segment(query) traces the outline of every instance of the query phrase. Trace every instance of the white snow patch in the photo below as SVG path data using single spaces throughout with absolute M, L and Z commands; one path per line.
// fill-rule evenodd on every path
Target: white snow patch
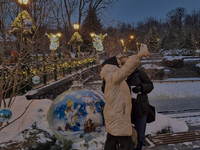
M 171 56 L 165 56 L 164 58 L 167 60 L 171 61 L 177 59 L 175 60 L 180 60 L 184 58 L 184 56 L 173 56 L 175 57 Z
M 145 64 L 141 66 L 145 69 L 159 69 L 157 70 L 161 69 L 164 69 L 164 67 L 158 66 L 154 64 Z

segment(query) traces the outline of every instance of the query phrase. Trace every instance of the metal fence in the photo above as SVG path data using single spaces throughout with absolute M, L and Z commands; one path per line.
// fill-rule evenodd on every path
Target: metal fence
M 58 79 L 66 76 L 75 72 L 84 69 L 82 68 L 87 68 L 97 63 L 97 56 L 95 55 L 90 55 L 92 56 L 77 58 L 62 58 L 56 57 L 52 60 L 47 56 L 30 56 L 26 64 L 21 64 L 17 66 L 16 68 L 17 64 L 9 64 L 2 66 L 0 66 L 0 79 L 3 78 L 4 91 L 6 88 L 5 89 L 7 82 L 11 82 L 7 80 L 6 80 L 9 76 L 11 73 L 14 78 L 17 74 L 17 82 L 19 83 L 17 88 L 20 89 L 17 93 L 19 94 L 22 93 L 22 94 L 33 89 L 36 85 L 32 82 L 33 77 L 38 76 L 40 80 L 40 84 L 46 85 L 49 82 L 57 81 Z M 9 94 L 13 92 L 13 88 L 11 85 L 7 93 L 6 91 L 7 96 L 5 97 L 9 97 L 11 95 Z M 19 71 L 21 72 L 17 72 L 17 67 Z M 13 81 L 10 83 L 14 85 Z

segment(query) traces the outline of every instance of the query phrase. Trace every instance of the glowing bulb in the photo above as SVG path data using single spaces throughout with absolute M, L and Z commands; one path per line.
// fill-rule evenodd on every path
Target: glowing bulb
M 61 33 L 57 33 L 57 36 L 60 37 L 61 37 Z
M 80 24 L 76 23 L 73 25 L 75 30 L 78 30 L 79 29 L 79 25 Z
M 28 0 L 18 0 L 20 4 L 26 4 L 24 5 L 28 4 Z
M 131 35 L 130 38 L 133 39 L 134 37 L 135 36 Z
M 95 33 L 91 33 L 90 36 L 93 37 L 95 36 Z

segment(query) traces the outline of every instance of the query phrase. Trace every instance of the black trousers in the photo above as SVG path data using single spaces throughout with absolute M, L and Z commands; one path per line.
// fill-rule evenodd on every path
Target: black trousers
M 143 116 L 145 117 L 137 117 L 133 118 L 132 116 L 131 121 L 135 126 L 135 128 L 137 132 L 137 137 L 138 141 L 137 148 L 134 150 L 142 150 L 143 143 L 145 140 L 146 123 L 147 121 L 147 115 Z
M 104 150 L 134 150 L 134 143 L 131 136 L 114 136 L 108 133 L 107 132 L 107 136 L 105 144 Z

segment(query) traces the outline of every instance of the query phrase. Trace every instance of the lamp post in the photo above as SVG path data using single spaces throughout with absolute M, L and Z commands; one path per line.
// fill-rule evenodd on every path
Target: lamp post
M 95 33 L 91 32 L 93 33 L 90 33 L 90 35 L 92 38 L 93 45 L 94 47 L 94 43 Z M 96 51 L 95 49 L 95 53 L 96 55 Z
M 78 23 L 74 23 L 73 26 L 76 31 L 78 31 L 80 26 Z
M 27 5 L 29 0 L 18 0 L 18 1 L 21 5 L 22 9 L 24 10 L 26 6 Z
M 20 15 L 21 19 L 20 18 L 21 21 L 21 27 L 23 23 L 22 11 L 25 10 L 27 3 L 28 5 L 28 0 L 18 0 L 18 1 L 20 4 L 20 9 L 21 17 Z M 24 30 L 22 26 L 20 29 L 21 40 L 20 41 L 20 52 L 22 52 L 22 46 L 23 37 L 22 33 L 23 35 L 23 30 Z M 25 36 L 25 43 L 27 49 L 27 39 Z
M 134 37 L 132 34 L 130 37 L 131 41 Z
M 136 44 L 137 46 L 137 52 L 139 52 L 139 47 L 140 43 L 137 42 Z
M 28 0 L 18 0 L 20 4 L 28 4 Z
M 74 24 L 73 25 L 75 31 L 68 44 L 70 44 L 76 47 L 76 48 L 77 49 L 77 46 L 78 48 L 78 57 L 80 57 L 80 45 L 82 45 L 83 41 L 80 34 L 78 32 L 80 26 L 78 26 L 80 25 L 76 23 Z M 76 49 L 76 56 L 75 54 L 75 58 L 77 55 L 77 50 Z
M 91 33 L 90 36 L 93 38 L 95 35 L 95 33 Z
M 74 23 L 73 26 L 76 32 L 78 32 L 80 25 L 78 23 Z M 80 45 L 78 45 L 78 57 L 80 57 Z
M 131 53 L 132 55 L 133 47 L 133 42 L 134 36 L 132 35 L 130 35 L 130 39 L 132 40 L 130 40 L 132 51 L 131 49 Z

